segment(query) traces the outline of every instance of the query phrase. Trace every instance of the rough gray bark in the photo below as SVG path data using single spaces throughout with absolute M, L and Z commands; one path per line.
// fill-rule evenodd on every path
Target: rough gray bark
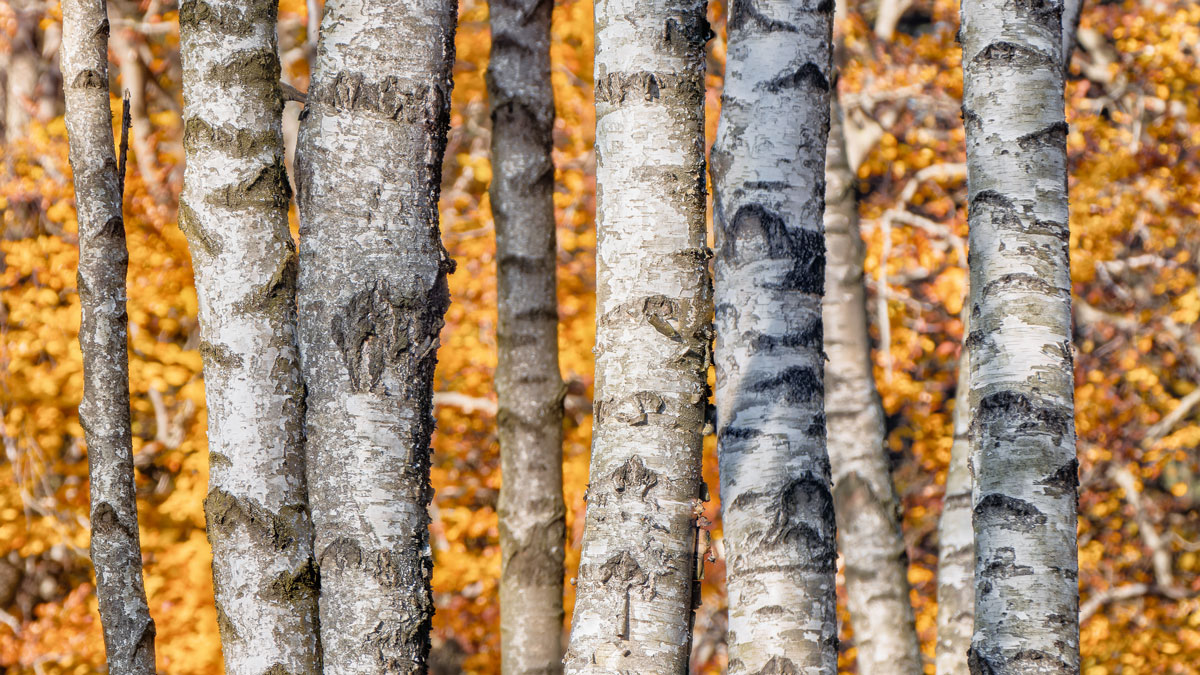
M 975 609 L 974 566 L 974 533 L 972 528 L 971 499 L 972 482 L 970 472 L 968 430 L 971 417 L 969 399 L 969 353 L 964 344 L 959 360 L 956 401 L 952 419 L 954 435 L 938 531 L 937 614 L 936 671 L 939 675 L 966 675 L 969 671 L 967 653 L 970 646 Z M 969 328 L 969 310 L 962 311 L 965 336 Z
M 720 125 L 712 153 L 716 242 L 715 289 L 717 431 L 729 595 L 729 673 L 837 673 L 836 569 L 836 528 L 825 434 L 821 300 L 825 281 L 825 246 L 822 223 L 832 60 L 832 4 L 813 1 L 739 0 L 730 6 L 729 42 Z
M 588 505 L 571 639 L 565 661 L 568 673 L 687 673 L 702 496 L 701 455 L 708 391 L 706 373 L 711 357 L 711 290 L 706 242 L 704 134 L 705 44 L 711 35 L 704 0 L 601 0 L 596 3 L 597 301 L 595 416 Z
M 495 376 L 499 407 L 498 424 L 503 480 L 498 507 L 502 564 L 500 584 L 502 669 L 506 674 L 562 672 L 563 578 L 565 511 L 562 494 L 562 429 L 564 388 L 558 365 L 556 275 L 556 241 L 553 196 L 554 168 L 551 155 L 554 107 L 549 54 L 552 0 L 492 0 L 489 5 L 492 36 L 487 87 L 492 111 L 492 158 L 491 207 L 495 223 L 498 282 L 498 359 Z
M 1079 672 L 1076 512 L 1077 466 L 1074 429 L 1070 279 L 1061 5 L 1053 0 L 1017 3 L 1000 0 L 964 0 L 962 11 L 965 121 L 969 179 L 971 323 L 969 337 L 972 420 L 970 432 L 975 542 L 975 626 L 969 664 L 974 675 L 1020 673 L 1031 675 Z
M 887 452 L 884 414 L 874 380 L 868 324 L 863 265 L 865 249 L 860 233 L 854 176 L 847 159 L 840 107 L 835 105 L 828 149 L 825 225 L 828 254 L 824 308 L 826 375 L 825 406 L 828 431 L 828 450 L 833 469 L 834 495 L 841 551 L 843 555 L 848 599 L 859 671 L 864 675 L 918 674 L 924 672 L 907 578 L 908 560 L 901 528 L 901 508 L 892 480 Z
M 321 578 L 320 627 L 326 673 L 424 673 L 433 608 L 427 506 L 432 496 L 429 478 L 433 376 L 440 330 L 449 299 L 446 275 L 454 266 L 441 242 L 438 223 L 438 198 L 449 111 L 457 7 L 453 0 L 380 0 L 368 3 L 332 0 L 325 7 L 315 68 L 300 129 L 296 167 L 301 226 L 298 297 L 301 358 L 308 393 L 306 414 L 308 485 Z
M 296 336 L 296 252 L 288 227 L 289 188 L 284 174 L 276 26 L 277 3 L 273 0 L 186 0 L 179 9 L 184 102 L 184 142 L 187 160 L 180 206 L 180 226 L 189 238 L 198 291 L 207 406 L 210 476 L 206 508 L 208 537 L 213 549 L 213 580 L 226 671 L 232 675 L 321 673 L 317 623 L 317 575 L 312 546 L 313 532 L 306 501 L 304 450 L 304 395 Z
M 84 364 L 84 394 L 78 410 L 88 449 L 92 531 L 91 548 L 109 672 L 148 675 L 155 673 L 154 623 L 149 614 L 143 583 L 131 441 L 127 338 L 126 277 L 128 259 L 122 213 L 121 181 L 113 146 L 107 58 L 109 27 L 104 0 L 63 0 L 62 68 L 65 76 L 66 124 L 69 138 L 79 227 L 78 287 L 82 312 L 80 343 Z

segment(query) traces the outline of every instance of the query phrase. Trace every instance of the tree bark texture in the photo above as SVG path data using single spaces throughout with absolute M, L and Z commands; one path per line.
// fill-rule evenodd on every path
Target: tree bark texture
M 969 337 L 972 420 L 970 430 L 975 546 L 976 613 L 969 667 L 974 675 L 1078 673 L 1079 649 L 1076 531 L 1077 467 L 1074 430 L 1070 278 L 1061 4 L 1051 1 L 964 0 L 962 11 L 965 121 L 969 179 L 971 323 Z
M 296 167 L 301 226 L 298 296 L 301 360 L 308 393 L 306 414 L 308 485 L 321 578 L 320 627 L 326 674 L 419 673 L 425 670 L 433 610 L 427 506 L 433 494 L 429 481 L 433 377 L 442 319 L 449 300 L 446 276 L 454 265 L 441 242 L 438 221 L 438 198 L 448 122 L 457 7 L 453 0 L 382 0 L 368 3 L 332 0 L 325 7 L 315 68 L 300 129 Z
M 871 356 L 863 266 L 865 248 L 860 234 L 854 175 L 847 160 L 840 107 L 835 102 L 828 152 L 825 224 L 828 255 L 824 314 L 826 362 L 825 410 L 827 419 L 829 457 L 832 463 L 837 521 L 859 672 L 865 675 L 918 674 L 924 672 L 907 578 L 908 560 L 901 528 L 901 508 L 891 477 L 883 409 L 876 389 Z
M 143 583 L 133 462 L 128 377 L 126 274 L 128 261 L 122 212 L 121 181 L 114 152 L 107 59 L 109 24 L 103 0 L 66 0 L 62 3 L 64 35 L 61 58 L 65 77 L 66 124 L 69 137 L 79 228 L 78 287 L 82 312 L 80 343 L 84 364 L 84 394 L 78 410 L 88 449 L 92 530 L 91 555 L 97 579 L 97 591 L 109 672 L 148 675 L 155 673 L 154 622 L 150 617 Z
M 489 6 L 492 37 L 487 88 L 492 112 L 492 150 L 493 176 L 489 193 L 496 231 L 498 287 L 498 361 L 494 379 L 499 401 L 498 426 L 503 475 L 499 509 L 502 566 L 500 583 L 502 668 L 505 673 L 562 673 L 563 571 L 565 536 L 565 509 L 562 493 L 563 384 L 558 364 L 553 142 L 554 107 L 549 54 L 552 0 L 492 0 Z
M 711 36 L 703 0 L 601 0 L 596 3 L 597 209 L 597 329 L 594 425 L 588 505 L 575 610 L 565 668 L 572 673 L 687 673 L 689 655 L 702 493 L 701 457 L 708 393 L 706 373 L 711 360 L 711 288 L 706 241 L 704 136 L 705 44 Z
M 729 673 L 837 673 L 836 575 L 836 528 L 825 434 L 821 300 L 824 291 L 825 251 L 822 223 L 832 55 L 832 2 L 771 0 L 738 0 L 729 8 L 729 42 L 720 126 L 713 149 L 714 217 L 716 236 L 715 290 L 717 428 L 729 597 Z
M 180 8 L 186 166 L 179 221 L 190 242 L 199 301 L 208 420 L 210 477 L 206 508 L 208 537 L 213 549 L 214 588 L 226 671 L 232 675 L 321 673 L 317 615 L 318 576 L 312 549 L 313 530 L 307 506 L 304 454 L 304 390 L 300 369 L 295 301 L 297 261 L 287 215 L 290 193 L 284 170 L 276 28 L 277 3 L 272 0 L 187 0 Z
M 974 617 L 974 533 L 972 527 L 971 495 L 972 483 L 970 472 L 968 431 L 971 417 L 969 399 L 969 353 L 964 344 L 960 355 L 956 400 L 952 417 L 954 434 L 938 531 L 937 614 L 936 671 L 938 675 L 967 675 L 969 671 L 967 655 L 971 640 Z M 964 335 L 969 329 L 969 311 L 963 311 Z

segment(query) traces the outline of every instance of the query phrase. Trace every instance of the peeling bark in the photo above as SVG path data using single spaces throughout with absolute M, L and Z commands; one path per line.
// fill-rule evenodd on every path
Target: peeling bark
M 133 464 L 128 369 L 126 295 L 127 253 L 122 208 L 121 180 L 113 146 L 107 60 L 109 24 L 103 0 L 63 0 L 63 35 L 61 59 L 66 80 L 66 117 L 78 215 L 80 247 L 78 281 L 82 318 L 79 336 L 84 365 L 84 394 L 78 410 L 88 449 L 92 530 L 91 555 L 97 579 L 97 592 L 109 672 L 148 675 L 155 673 L 154 623 L 149 614 L 143 582 Z
M 317 575 L 312 546 L 313 532 L 307 506 L 304 460 L 304 394 L 296 335 L 296 252 L 288 227 L 289 189 L 281 178 L 283 149 L 276 35 L 276 3 L 271 0 L 185 0 L 180 9 L 186 164 L 179 224 L 189 238 L 198 292 L 208 420 L 211 480 L 205 505 L 213 560 L 214 589 L 226 671 L 232 675 L 321 673 L 321 661 L 317 630 Z M 135 52 L 126 55 L 128 73 L 141 68 Z
M 549 54 L 552 0 L 492 0 L 489 7 L 492 36 L 487 88 L 491 105 L 493 177 L 489 192 L 496 232 L 498 287 L 498 360 L 494 379 L 499 401 L 498 428 L 503 476 L 499 505 L 500 540 L 502 553 L 500 588 L 502 670 L 506 673 L 562 673 L 563 567 L 565 548 L 565 508 L 562 495 L 562 431 L 564 387 L 558 365 L 556 274 L 556 239 L 553 198 L 554 168 L 552 159 L 554 107 Z
M 965 120 L 969 177 L 971 323 L 968 341 L 973 418 L 970 427 L 975 543 L 975 630 L 969 659 L 973 675 L 1079 673 L 1077 554 L 1076 548 L 1077 468 L 1074 432 L 1068 218 L 1061 4 L 1049 1 L 965 0 L 962 10 Z
M 974 539 L 971 504 L 972 481 L 970 473 L 968 432 L 971 416 L 969 397 L 969 353 L 965 345 L 961 349 L 953 423 L 954 436 L 938 530 L 937 615 L 936 672 L 940 675 L 968 675 L 967 654 L 971 640 L 975 610 L 974 563 Z M 962 313 L 965 336 L 969 330 L 969 310 Z M 971 306 L 968 298 L 965 308 Z
M 822 222 L 832 60 L 832 2 L 739 1 L 730 6 L 728 56 L 720 126 L 713 149 L 714 213 L 717 249 L 715 275 L 717 429 L 729 593 L 729 673 L 837 673 L 836 528 L 825 429 L 821 301 L 825 282 L 825 245 Z
M 426 669 L 433 604 L 429 583 L 432 570 L 428 525 L 430 438 L 433 429 L 432 384 L 440 329 L 449 299 L 446 278 L 454 265 L 441 243 L 437 209 L 449 111 L 457 4 L 450 0 L 382 0 L 370 3 L 331 0 L 325 5 L 317 58 L 299 133 L 296 169 L 301 226 L 298 294 L 301 361 L 308 394 L 306 416 L 308 485 L 321 578 L 320 629 L 327 673 L 421 673 Z M 286 182 L 281 164 L 268 180 Z
M 874 380 L 863 271 L 864 245 L 860 234 L 854 175 L 847 161 L 840 107 L 835 104 L 828 148 L 825 230 L 828 250 L 827 287 L 823 309 L 827 355 L 825 404 L 828 430 L 828 450 L 832 466 L 840 548 L 844 559 L 847 595 L 857 652 L 856 664 L 863 675 L 920 674 L 923 670 L 908 582 L 908 559 L 901 528 L 901 506 L 893 485 L 887 453 L 884 414 Z
M 705 225 L 704 98 L 705 44 L 711 35 L 702 0 L 602 0 L 596 3 L 597 211 L 597 320 L 595 421 L 587 515 L 572 632 L 565 662 L 568 673 L 686 673 L 690 649 L 697 536 L 696 521 L 702 508 L 701 451 L 708 392 L 706 373 L 711 357 L 711 295 Z

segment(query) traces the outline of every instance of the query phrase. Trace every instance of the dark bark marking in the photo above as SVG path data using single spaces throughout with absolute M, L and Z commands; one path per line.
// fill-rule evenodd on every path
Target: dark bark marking
M 1003 275 L 989 282 L 984 286 L 980 299 L 985 298 L 992 292 L 998 289 L 1009 290 L 1023 290 L 1051 296 L 1061 296 L 1069 293 L 1069 289 L 1063 289 L 1056 286 L 1038 276 L 1026 273 L 1012 273 Z
M 746 28 L 748 24 L 752 23 L 760 30 L 766 32 L 787 32 L 794 33 L 799 32 L 798 26 L 784 21 L 780 21 L 766 16 L 757 8 L 755 0 L 734 0 L 729 9 L 727 28 L 730 33 Z M 824 0 L 817 11 L 822 11 L 820 7 L 829 4 L 828 0 Z
M 424 536 L 417 534 L 404 546 L 398 546 L 394 549 L 365 549 L 354 539 L 343 537 L 334 540 L 318 556 L 318 565 L 324 577 L 331 571 L 343 572 L 347 569 L 361 570 L 382 586 L 390 589 L 405 588 L 409 589 L 420 588 L 428 589 L 428 580 L 432 573 L 432 559 L 418 553 L 425 548 Z M 433 615 L 432 599 L 421 594 L 424 607 L 413 608 Z
M 1066 121 L 1060 121 L 1052 124 L 1040 130 L 1019 137 L 1015 143 L 1023 150 L 1030 151 L 1045 147 L 1061 150 L 1065 149 L 1066 137 L 1069 129 Z
M 979 434 L 983 425 L 999 424 L 1009 433 L 1014 432 L 1022 434 L 1038 433 L 1053 436 L 1055 444 L 1073 431 L 1073 411 L 1060 405 L 1036 400 L 1025 393 L 1010 391 L 1001 391 L 986 396 L 980 400 L 971 428 L 972 434 Z
M 785 89 L 799 88 L 803 86 L 807 86 L 822 92 L 829 92 L 830 85 L 827 77 L 817 65 L 811 62 L 807 62 L 794 72 L 781 75 L 768 81 L 755 86 L 771 93 L 777 93 Z
M 202 254 L 212 258 L 218 255 L 223 251 L 223 246 L 219 236 L 207 228 L 202 227 L 198 215 L 186 200 L 182 198 L 179 200 L 178 221 L 178 227 L 185 236 L 193 255 Z
M 241 355 L 234 352 L 223 344 L 216 344 L 205 340 L 201 340 L 199 350 L 204 363 L 212 363 L 220 366 L 224 368 L 241 368 L 243 365 L 243 359 Z
M 108 89 L 108 84 L 107 78 L 98 71 L 93 69 L 84 69 L 78 73 L 70 85 L 74 89 Z
M 773 656 L 763 667 L 751 675 L 801 675 L 801 671 L 797 665 L 792 661 L 782 656 Z
M 703 103 L 705 91 L 703 82 L 699 77 L 674 73 L 661 73 L 643 71 L 632 73 L 615 72 L 605 75 L 598 79 L 595 85 L 595 102 L 618 105 L 630 100 L 654 101 L 660 99 L 666 99 L 679 106 L 695 106 Z
M 659 474 L 647 467 L 640 456 L 634 455 L 609 475 L 615 492 L 619 495 L 632 494 L 639 492 L 638 498 L 644 502 L 650 490 L 658 484 Z
M 553 518 L 538 524 L 529 536 L 519 542 L 508 529 L 504 518 L 500 518 L 500 526 L 506 540 L 513 543 L 513 548 L 506 552 L 502 565 L 502 577 L 517 580 L 525 587 L 561 587 L 563 577 L 562 554 L 566 542 L 565 510 L 560 503 L 555 505 Z M 530 513 L 538 513 L 540 509 L 531 508 Z
M 355 391 L 376 391 L 385 368 L 396 368 L 403 353 L 410 347 L 408 312 L 411 303 L 385 280 L 378 280 L 368 288 L 354 294 L 340 312 L 333 313 L 331 334 L 341 353 Z
M 1026 533 L 1031 533 L 1046 523 L 1047 517 L 1031 503 L 1014 497 L 997 493 L 991 493 L 980 499 L 973 511 L 978 522 L 985 521 L 1005 529 Z M 981 526 L 977 523 L 976 527 L 977 531 Z
M 282 551 L 294 545 L 299 534 L 293 526 L 289 515 L 308 511 L 304 505 L 283 506 L 280 513 L 273 513 L 254 500 L 235 496 L 219 488 L 213 488 L 204 501 L 206 520 L 209 531 L 229 535 L 239 526 L 243 526 L 252 534 L 263 539 L 278 551 Z
M 203 24 L 209 24 L 209 30 L 222 34 L 240 37 L 248 36 L 253 33 L 256 25 L 274 25 L 277 11 L 274 5 L 261 3 L 249 3 L 244 6 L 244 11 L 229 10 L 224 7 L 214 7 L 203 0 L 185 0 L 179 6 L 179 21 L 182 29 L 200 30 Z
M 91 517 L 93 537 L 108 537 L 119 531 L 126 537 L 131 536 L 134 532 L 127 523 L 123 522 L 115 508 L 109 502 L 101 502 L 93 511 Z
M 1031 567 L 1017 564 L 1015 550 L 1010 547 L 1003 547 L 996 550 L 994 557 L 988 561 L 982 573 L 986 577 L 990 579 L 1004 579 L 1021 576 L 1029 576 L 1035 574 Z
M 192 116 L 184 122 L 184 141 L 185 149 L 189 154 L 205 150 L 210 146 L 218 146 L 221 151 L 237 158 L 246 158 L 253 157 L 272 148 L 281 142 L 281 136 L 274 130 L 259 132 L 223 125 L 215 127 L 202 117 Z
M 324 78 L 310 90 L 307 105 L 324 104 L 339 112 L 357 111 L 375 114 L 388 119 L 413 124 L 422 124 L 439 132 L 436 144 L 440 148 L 444 140 L 447 93 L 439 84 L 410 83 L 397 76 L 389 76 L 378 82 L 367 81 L 360 73 L 339 72 L 331 78 Z
M 766 352 L 773 351 L 780 348 L 802 350 L 808 350 L 823 349 L 824 330 L 822 318 L 818 317 L 804 326 L 800 331 L 780 334 L 752 333 L 749 337 L 748 341 L 753 347 L 755 351 Z
M 780 290 L 819 294 L 824 293 L 825 243 L 822 233 L 787 226 L 781 216 L 759 204 L 747 204 L 738 208 L 728 225 L 717 220 L 721 231 L 721 256 L 727 264 L 744 264 L 763 259 L 792 260 L 792 267 L 781 282 L 770 287 Z
M 272 596 L 286 601 L 290 604 L 300 601 L 301 599 L 313 597 L 320 590 L 320 572 L 313 559 L 309 558 L 300 569 L 292 573 L 285 571 L 279 573 L 271 583 L 269 592 Z
M 785 402 L 792 404 L 806 403 L 818 399 L 824 395 L 823 379 L 821 373 L 812 367 L 804 366 L 791 366 L 781 371 L 773 377 L 750 383 L 746 388 L 750 391 L 758 393 L 767 393 L 780 396 Z
M 1054 68 L 1057 72 L 1059 67 L 1055 59 L 1045 52 L 1025 45 L 1006 41 L 997 41 L 989 44 L 973 57 L 970 69 L 982 70 L 990 66 L 1005 66 L 1021 70 L 1027 70 L 1042 67 Z
M 298 260 L 294 251 L 289 250 L 267 282 L 254 290 L 236 304 L 235 307 L 242 311 L 257 310 L 272 316 L 279 316 L 278 310 L 287 311 L 294 306 L 296 282 L 298 270 Z M 290 250 L 291 246 L 290 240 L 287 244 Z
M 1035 485 L 1044 486 L 1047 494 L 1054 496 L 1075 495 L 1078 487 L 1078 460 L 1074 458 L 1060 467 L 1052 474 L 1041 480 L 1037 481 Z

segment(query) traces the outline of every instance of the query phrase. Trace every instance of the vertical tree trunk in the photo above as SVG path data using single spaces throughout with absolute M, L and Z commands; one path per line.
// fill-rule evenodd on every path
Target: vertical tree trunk
M 962 11 L 965 121 L 969 178 L 971 324 L 969 338 L 973 419 L 970 432 L 974 488 L 976 614 L 969 667 L 974 675 L 1078 673 L 1079 663 L 1076 513 L 1077 466 L 1074 434 L 1068 216 L 1062 54 L 1061 4 L 1050 2 L 1013 3 L 1000 0 L 964 0 Z
M 860 234 L 854 175 L 847 161 L 840 107 L 835 106 L 828 148 L 826 234 L 829 259 L 826 274 L 827 287 L 824 306 L 825 348 L 828 355 L 825 398 L 829 454 L 833 469 L 836 512 L 859 672 L 865 675 L 915 675 L 923 671 L 907 577 L 908 561 L 900 524 L 901 507 L 893 486 L 887 454 L 884 414 L 875 385 L 871 359 L 863 269 L 864 247 Z
M 498 282 L 498 361 L 494 380 L 499 398 L 498 428 L 503 474 L 499 508 L 502 566 L 500 583 L 502 668 L 506 674 L 562 672 L 563 576 L 565 510 L 562 494 L 562 399 L 564 391 L 558 363 L 556 276 L 556 244 L 553 196 L 554 170 L 551 153 L 554 110 L 549 54 L 552 0 L 491 0 L 492 47 L 488 71 L 488 89 L 492 112 L 492 152 L 493 174 L 490 192 L 496 235 Z
M 569 673 L 686 673 L 689 659 L 699 515 L 702 495 L 701 456 L 708 392 L 706 373 L 710 362 L 712 301 L 706 248 L 704 128 L 705 44 L 711 35 L 703 0 L 601 0 L 596 3 L 597 211 L 597 320 L 595 418 L 588 505 L 575 610 L 566 665 Z
M 940 675 L 965 675 L 969 673 L 967 654 L 970 645 L 974 616 L 974 533 L 972 528 L 971 501 L 972 482 L 970 472 L 968 431 L 971 417 L 969 399 L 969 353 L 964 343 L 960 356 L 956 399 L 953 414 L 954 438 L 946 481 L 942 512 L 939 522 L 939 548 L 937 582 L 937 621 L 936 672 Z M 962 314 L 965 336 L 969 328 L 969 298 Z
M 716 383 L 717 429 L 729 593 L 729 673 L 837 673 L 836 572 L 836 528 L 825 434 L 821 300 L 824 291 L 825 245 L 822 226 L 825 148 L 828 134 L 832 39 L 832 4 L 813 1 L 736 0 L 729 10 L 729 43 L 720 127 L 713 150 L 714 218 L 716 233 Z
M 424 673 L 433 611 L 427 505 L 433 495 L 429 482 L 433 376 L 442 318 L 449 302 L 446 275 L 454 265 L 441 243 L 438 222 L 438 200 L 452 84 L 456 3 L 451 0 L 381 0 L 369 3 L 330 0 L 325 9 L 316 64 L 301 125 L 296 167 L 301 223 L 298 299 L 301 355 L 308 395 L 306 420 L 309 493 L 321 574 L 320 627 L 327 673 Z
M 92 530 L 91 553 L 97 579 L 97 591 L 109 672 L 148 675 L 155 673 L 154 623 L 149 614 L 143 583 L 132 453 L 128 377 L 126 290 L 127 253 L 122 212 L 121 183 L 113 150 L 112 117 L 109 95 L 107 49 L 109 25 L 103 0 L 65 0 L 62 5 L 63 17 L 62 67 L 65 77 L 66 118 L 78 213 L 80 250 L 78 280 L 82 317 L 79 340 L 84 362 L 84 395 L 78 411 L 88 449 Z
M 317 629 L 317 578 L 306 495 L 303 442 L 304 402 L 296 335 L 296 252 L 288 227 L 289 190 L 284 171 L 275 0 L 187 0 L 180 8 L 186 163 L 179 224 L 189 238 L 200 305 L 210 456 L 210 483 L 205 505 L 213 556 L 214 587 L 226 671 L 232 675 L 259 675 L 277 671 L 295 674 L 322 672 Z
M 37 46 L 38 23 L 43 15 L 42 3 L 18 0 L 11 3 L 16 18 L 16 29 L 11 41 L 6 72 L 5 119 L 5 136 L 11 139 L 23 136 L 32 116 L 36 100 L 40 66 L 40 56 Z M 71 83 L 68 79 L 65 86 L 70 89 Z M 105 60 L 107 73 L 107 54 Z

